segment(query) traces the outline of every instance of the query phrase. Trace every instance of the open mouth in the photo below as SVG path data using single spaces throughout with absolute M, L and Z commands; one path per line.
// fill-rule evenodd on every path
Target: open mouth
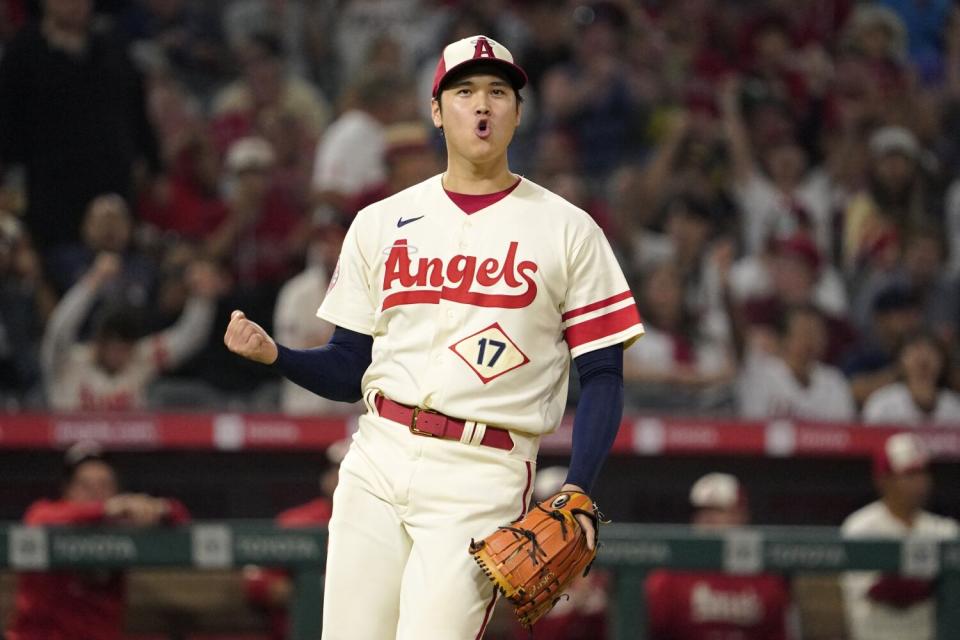
M 489 136 L 491 132 L 491 128 L 489 122 L 484 119 L 478 121 L 475 130 L 476 135 L 481 138 L 485 140 Z

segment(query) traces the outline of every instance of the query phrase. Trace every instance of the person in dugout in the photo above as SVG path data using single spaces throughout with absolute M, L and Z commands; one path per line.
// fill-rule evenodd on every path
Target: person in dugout
M 653 640 L 711 640 L 721 637 L 725 640 L 795 640 L 800 637 L 797 621 L 792 609 L 789 585 L 783 577 L 771 574 L 733 575 L 717 572 L 701 572 L 658 570 L 651 573 L 645 585 L 649 626 L 649 637 Z M 719 531 L 747 525 L 750 517 L 746 493 L 736 477 L 723 473 L 710 473 L 697 480 L 690 491 L 690 501 L 694 510 L 692 524 L 697 529 Z
M 118 640 L 122 638 L 126 591 L 125 573 L 101 568 L 81 571 L 22 572 L 18 577 L 14 611 L 5 639 L 12 640 Z M 190 515 L 180 501 L 137 493 L 121 493 L 117 472 L 96 444 L 78 443 L 66 451 L 61 496 L 55 499 L 41 499 L 28 506 L 23 522 L 29 526 L 61 526 L 116 525 L 142 527 L 183 524 L 189 521 Z
M 284 569 L 251 565 L 244 568 L 243 575 L 245 596 L 248 604 L 266 614 L 269 620 L 269 640 L 286 640 L 289 636 L 289 624 L 288 607 L 293 596 L 294 584 L 289 572 Z M 329 464 L 319 478 L 320 495 L 309 502 L 295 506 L 279 513 L 275 520 L 278 526 L 286 528 L 301 528 L 323 527 L 327 525 L 332 513 L 332 498 L 339 479 L 339 466 L 350 444 L 349 437 L 327 447 L 326 456 Z
M 849 539 L 884 539 L 925 538 L 930 541 L 957 539 L 960 534 L 960 523 L 953 519 L 935 514 L 925 509 L 933 490 L 930 454 L 921 439 L 912 433 L 904 432 L 889 436 L 873 455 L 873 479 L 879 495 L 878 499 L 850 514 L 841 525 L 842 536 Z M 936 604 L 935 583 L 932 579 L 915 576 L 882 573 L 877 571 L 856 571 L 844 573 L 841 579 L 849 637 L 853 640 L 933 640 L 935 636 Z

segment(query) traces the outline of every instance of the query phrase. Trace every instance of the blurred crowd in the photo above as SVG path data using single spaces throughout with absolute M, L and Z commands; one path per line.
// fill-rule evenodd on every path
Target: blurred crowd
M 350 411 L 281 384 L 272 371 L 229 356 L 220 340 L 230 310 L 240 307 L 290 347 L 321 345 L 333 330 L 313 316 L 332 273 L 345 229 L 361 207 L 442 171 L 442 140 L 429 123 L 429 88 L 437 56 L 445 43 L 480 32 L 507 43 L 530 77 L 510 168 L 584 208 L 607 233 L 633 286 L 648 333 L 625 357 L 629 410 L 874 422 L 960 424 L 960 379 L 953 360 L 960 343 L 960 11 L 951 0 L 725 0 L 489 0 L 483 3 L 420 0 L 2 0 L 0 15 L 0 398 L 7 409 L 229 408 L 300 413 Z

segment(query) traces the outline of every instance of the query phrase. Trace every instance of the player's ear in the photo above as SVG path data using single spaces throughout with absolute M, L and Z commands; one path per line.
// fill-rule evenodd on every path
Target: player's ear
M 439 98 L 433 98 L 431 101 L 431 115 L 434 126 L 438 129 L 442 129 L 442 111 L 440 106 L 440 102 Z

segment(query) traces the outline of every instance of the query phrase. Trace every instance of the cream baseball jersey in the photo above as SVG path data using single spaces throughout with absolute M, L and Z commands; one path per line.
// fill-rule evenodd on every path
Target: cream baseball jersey
M 365 398 L 374 389 L 396 402 L 434 410 L 447 415 L 537 435 L 555 430 L 565 410 L 570 357 L 615 344 L 628 346 L 644 332 L 632 293 L 602 231 L 585 212 L 525 178 L 508 196 L 473 214 L 466 214 L 447 196 L 438 175 L 360 211 L 346 235 L 336 271 L 317 315 L 333 324 L 374 337 L 371 364 L 361 382 Z
M 850 635 L 854 640 L 930 640 L 935 637 L 935 605 L 933 597 L 900 608 L 876 601 L 869 595 L 870 590 L 882 576 L 879 572 L 847 572 L 842 577 L 841 584 L 845 598 L 845 606 Z M 905 538 L 911 536 L 938 540 L 955 539 L 960 533 L 957 521 L 924 511 L 919 513 L 910 527 L 893 515 L 882 501 L 876 501 L 849 515 L 840 528 L 845 538 Z

